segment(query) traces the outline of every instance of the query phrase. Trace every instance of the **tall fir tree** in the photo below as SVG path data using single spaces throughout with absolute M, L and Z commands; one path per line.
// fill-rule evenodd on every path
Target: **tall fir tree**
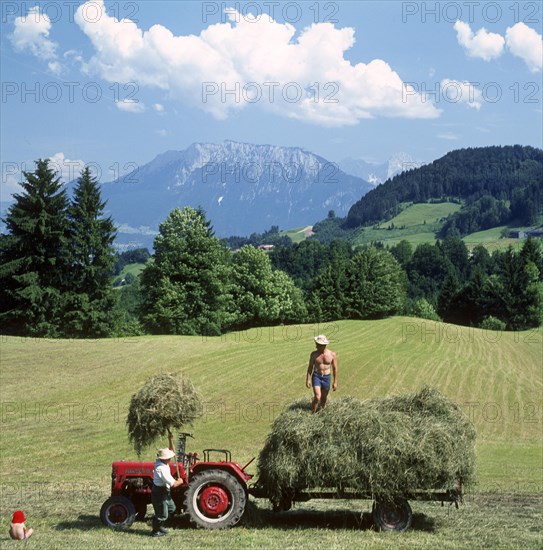
M 61 335 L 63 311 L 63 299 L 70 274 L 69 262 L 67 255 L 68 242 L 67 195 L 54 171 L 50 168 L 48 159 L 39 159 L 34 172 L 24 172 L 23 192 L 14 195 L 15 202 L 11 205 L 4 220 L 8 233 L 0 238 L 0 319 L 3 332 L 12 334 L 55 337 Z
M 104 217 L 106 202 L 102 201 L 99 183 L 92 175 L 89 167 L 85 167 L 80 176 L 74 189 L 72 202 L 69 209 L 70 233 L 70 262 L 73 269 L 65 305 L 64 330 L 66 335 L 80 337 L 98 337 L 111 335 L 114 325 L 113 312 L 115 297 L 111 284 L 115 255 L 112 244 L 116 233 L 112 217 Z
M 521 330 L 539 326 L 541 323 L 543 307 L 543 298 L 539 284 L 539 271 L 536 266 L 526 255 L 522 256 L 521 253 L 515 253 L 510 246 L 502 256 L 497 275 L 500 283 L 500 299 L 503 305 L 503 315 L 499 318 L 506 321 L 508 330 Z

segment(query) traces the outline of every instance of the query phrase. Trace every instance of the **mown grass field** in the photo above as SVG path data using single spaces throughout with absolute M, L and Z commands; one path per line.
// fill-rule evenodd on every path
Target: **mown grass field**
M 36 548 L 149 548 L 170 546 L 252 548 L 330 547 L 405 548 L 540 548 L 543 493 L 543 427 L 541 398 L 543 394 L 543 336 L 541 330 L 513 333 L 499 333 L 410 318 L 399 317 L 380 321 L 343 321 L 322 326 L 308 325 L 254 329 L 217 338 L 163 336 L 87 341 L 2 338 L 0 373 L 1 403 L 0 478 L 0 546 L 8 545 L 6 530 L 12 511 L 22 507 L 37 535 L 28 544 Z M 417 390 L 424 384 L 432 384 L 460 405 L 476 426 L 479 485 L 469 488 L 465 506 L 458 511 L 430 503 L 412 503 L 415 516 L 412 531 L 402 534 L 375 533 L 368 516 L 372 502 L 314 501 L 296 506 L 296 510 L 273 517 L 265 500 L 257 502 L 262 512 L 246 524 L 224 533 L 200 532 L 187 526 L 185 517 L 174 521 L 172 533 L 159 542 L 148 538 L 150 524 L 136 523 L 128 533 L 113 533 L 100 526 L 99 507 L 109 494 L 111 461 L 137 458 L 127 440 L 125 420 L 130 398 L 151 375 L 166 371 L 183 371 L 199 389 L 205 404 L 204 415 L 192 429 L 196 438 L 189 441 L 189 451 L 210 447 L 231 448 L 234 459 L 243 465 L 259 452 L 272 421 L 287 403 L 311 392 L 304 386 L 308 355 L 313 350 L 312 337 L 321 332 L 327 333 L 339 358 L 339 394 L 364 398 Z M 154 448 L 141 458 L 154 460 Z

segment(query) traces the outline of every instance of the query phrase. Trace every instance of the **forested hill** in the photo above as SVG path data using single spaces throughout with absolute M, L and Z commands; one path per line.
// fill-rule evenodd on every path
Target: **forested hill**
M 402 203 L 410 202 L 419 203 L 435 200 L 461 199 L 466 206 L 456 215 L 455 222 L 462 222 L 461 214 L 465 208 L 479 211 L 490 208 L 498 212 L 499 224 L 515 220 L 522 224 L 534 224 L 543 209 L 543 150 L 528 146 L 496 146 L 455 150 L 430 164 L 400 174 L 373 189 L 350 208 L 345 225 L 352 228 L 389 219 L 400 212 Z

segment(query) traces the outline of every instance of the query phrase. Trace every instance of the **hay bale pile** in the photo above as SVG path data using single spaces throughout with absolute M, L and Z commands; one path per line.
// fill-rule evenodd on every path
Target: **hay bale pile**
M 202 415 L 203 406 L 199 396 L 190 380 L 173 373 L 163 373 L 149 379 L 139 391 L 131 397 L 127 421 L 128 435 L 139 457 L 143 448 L 151 445 L 158 438 L 165 435 L 169 430 L 180 429 L 186 425 L 191 425 L 195 419 Z
M 389 498 L 416 490 L 434 490 L 452 488 L 458 478 L 465 483 L 474 482 L 475 456 L 475 431 L 470 421 L 456 405 L 435 389 L 426 387 L 418 393 L 362 401 L 352 397 L 344 397 L 330 402 L 326 409 L 315 415 L 311 414 L 311 405 L 306 400 L 294 402 L 275 419 L 265 445 L 260 454 L 258 467 L 260 483 L 267 489 L 272 501 L 277 503 L 292 497 L 293 491 L 310 488 L 351 489 Z

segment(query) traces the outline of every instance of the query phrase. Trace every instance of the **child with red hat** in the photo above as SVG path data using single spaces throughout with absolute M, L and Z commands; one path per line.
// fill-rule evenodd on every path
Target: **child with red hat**
M 18 510 L 14 512 L 11 524 L 10 525 L 9 534 L 12 539 L 19 540 L 25 540 L 31 537 L 33 533 L 33 529 L 27 529 L 25 525 L 26 519 L 23 510 Z

